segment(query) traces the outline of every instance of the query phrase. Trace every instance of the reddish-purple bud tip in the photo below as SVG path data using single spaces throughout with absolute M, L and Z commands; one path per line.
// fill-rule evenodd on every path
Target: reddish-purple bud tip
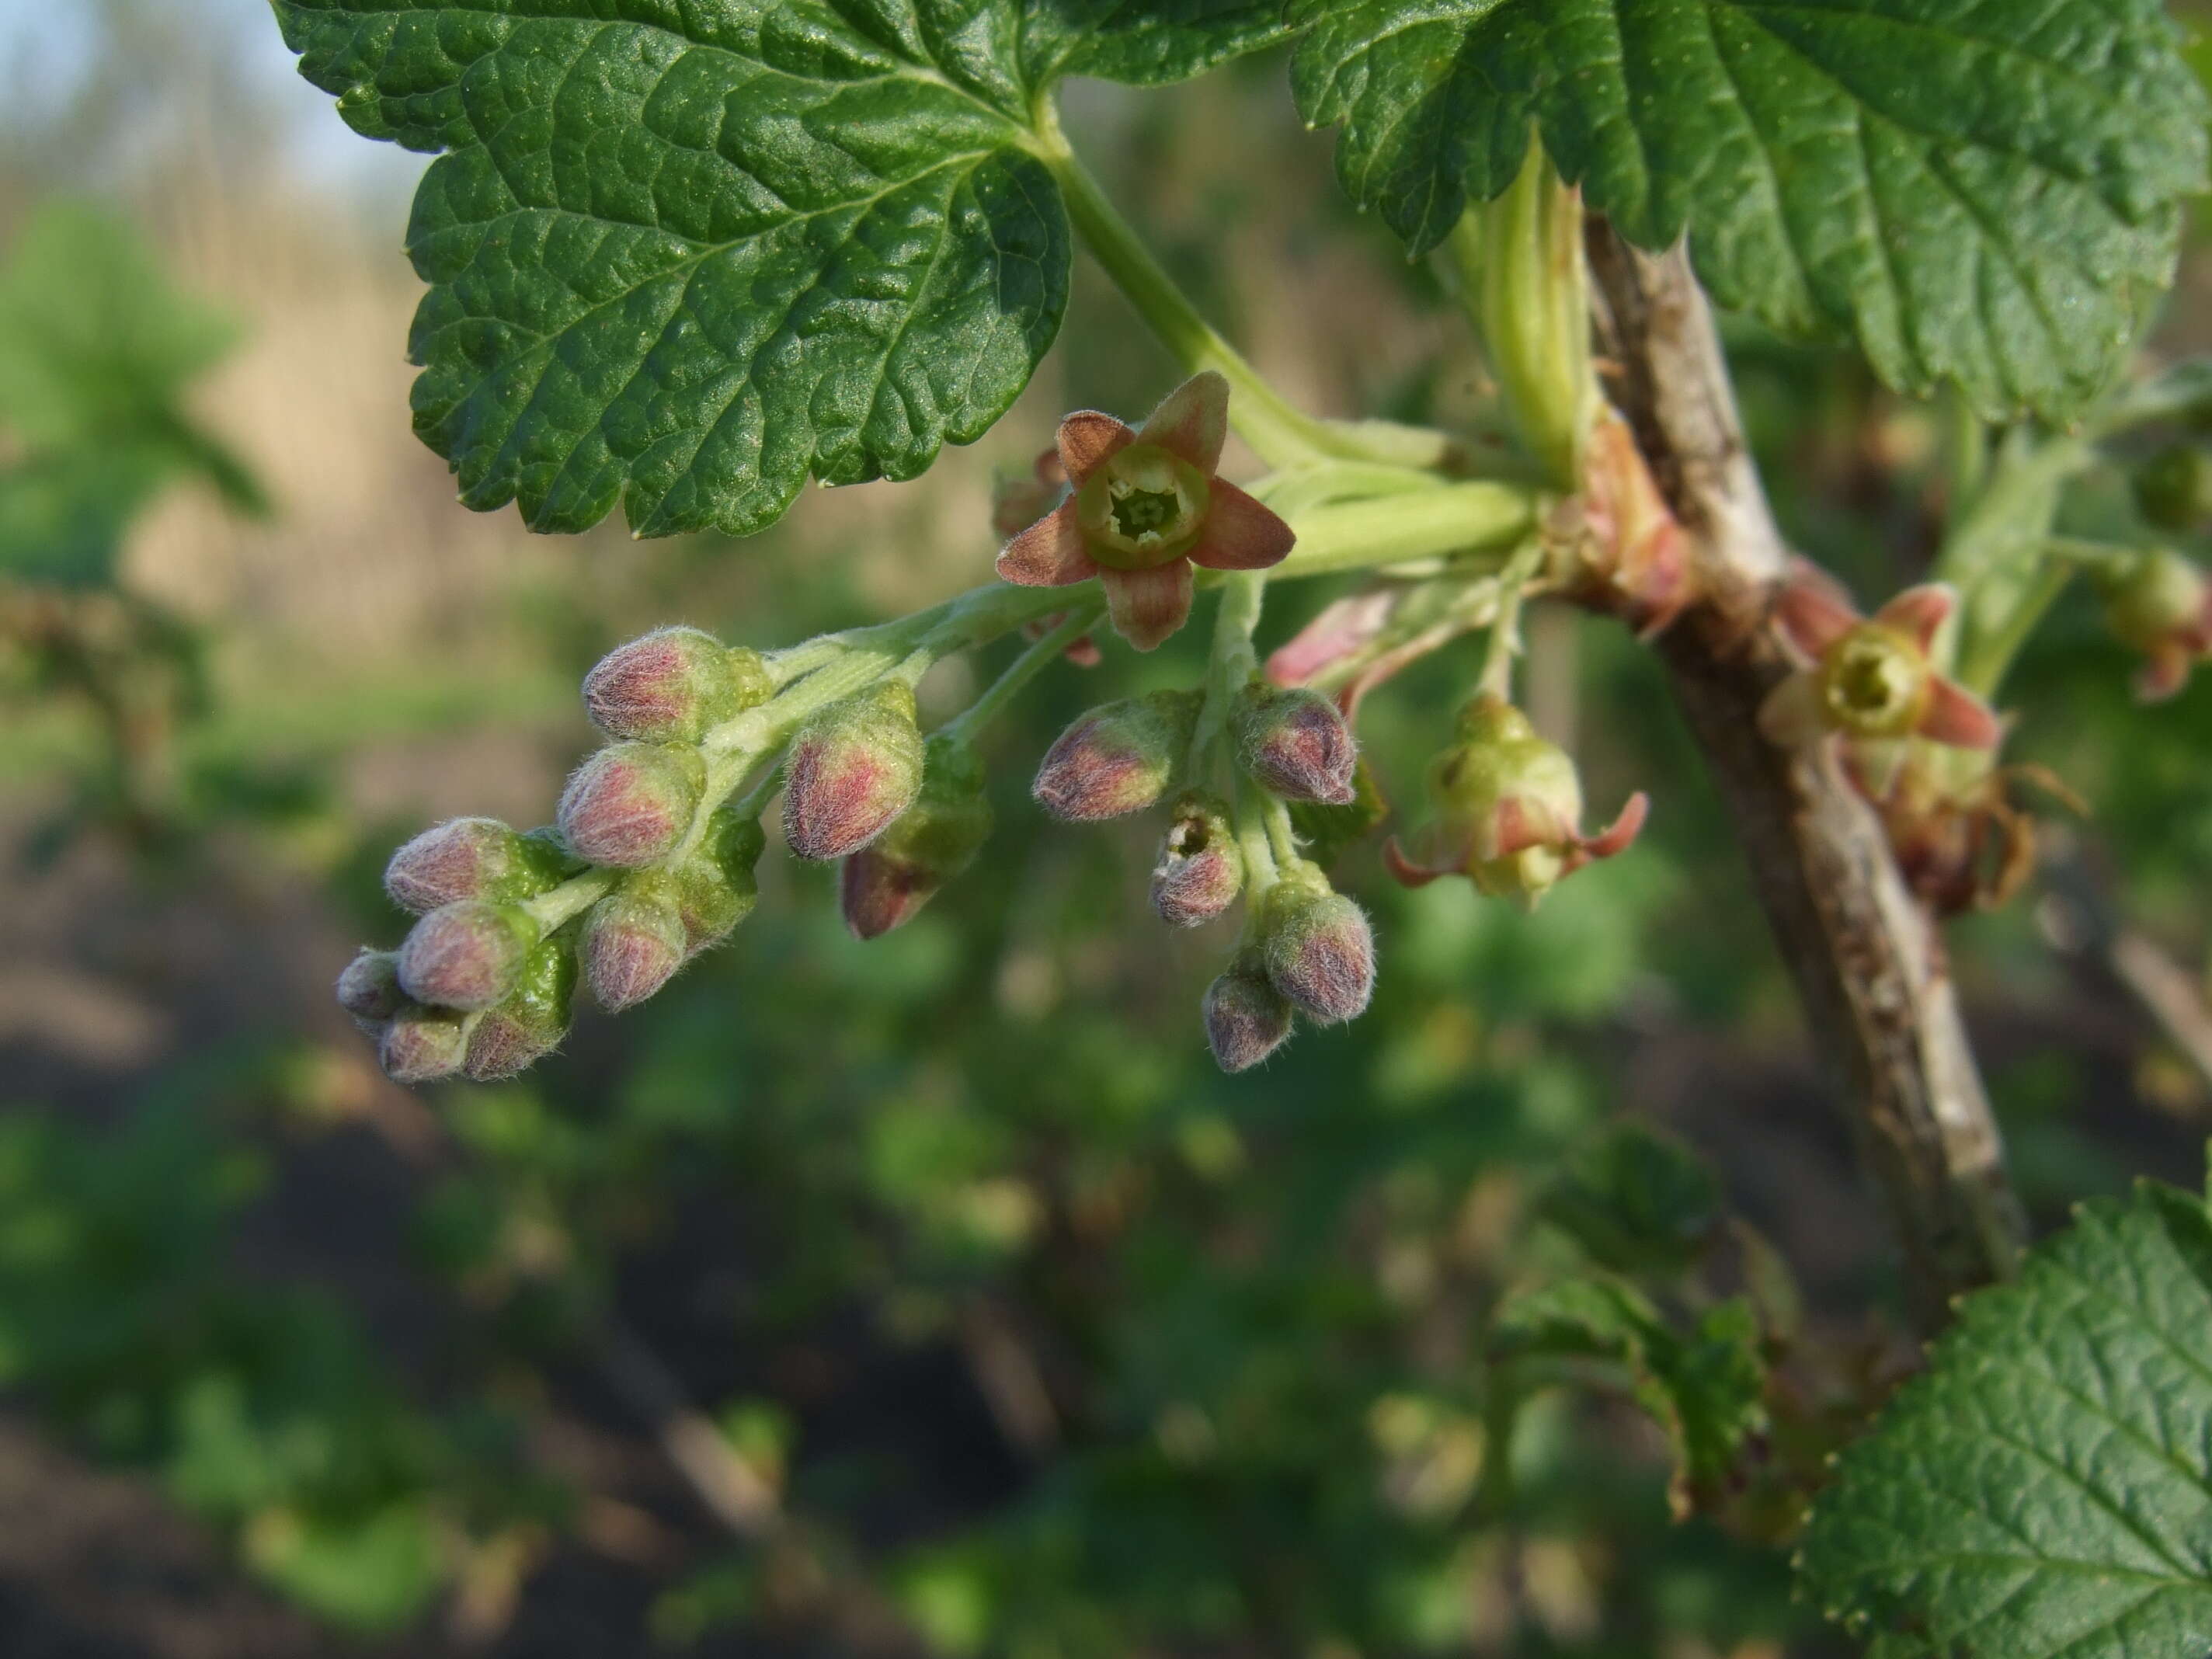
M 659 742 L 696 743 L 709 728 L 768 699 L 773 689 L 764 665 L 752 651 L 732 651 L 700 629 L 677 626 L 657 631 L 611 651 L 590 672 L 582 686 L 586 709 L 594 724 L 611 737 Z
M 1201 1006 L 1209 1046 L 1220 1069 L 1232 1074 L 1248 1070 L 1267 1058 L 1287 1040 L 1291 1032 L 1293 1012 L 1290 1002 L 1270 981 L 1261 961 L 1253 951 L 1241 953 L 1206 990 Z
M 546 940 L 529 954 L 516 988 L 505 1001 L 479 1017 L 468 1040 L 464 1066 L 466 1076 L 476 1081 L 493 1081 L 517 1075 L 557 1047 L 568 1030 L 577 969 L 574 951 L 566 937 Z
M 456 818 L 422 832 L 393 853 L 383 878 L 386 892 L 401 908 L 418 915 L 467 898 L 514 903 L 545 890 L 562 878 L 559 850 L 538 837 L 521 836 L 503 823 L 485 817 Z
M 971 748 L 940 736 L 928 740 L 924 782 L 915 805 L 876 842 L 845 860 L 841 872 L 841 909 L 850 932 L 864 941 L 881 935 L 907 922 L 935 892 L 968 867 L 989 835 L 993 818 L 985 794 L 985 770 Z
M 385 1027 L 379 1045 L 379 1061 L 387 1078 L 404 1085 L 417 1085 L 451 1077 L 461 1072 L 466 1057 L 470 1025 L 464 1016 L 448 1010 L 410 1006 L 400 1011 Z
M 624 741 L 608 746 L 592 757 L 571 778 L 557 809 L 560 831 L 574 854 L 596 866 L 633 869 L 651 865 L 673 851 L 689 830 L 704 789 L 704 763 L 696 748 Z
M 1267 898 L 1261 941 L 1267 974 L 1273 985 L 1298 1009 L 1320 1023 L 1337 1023 L 1355 1018 L 1365 1009 L 1372 994 L 1376 974 L 1373 938 L 1367 919 L 1358 905 L 1330 890 L 1319 878 L 1295 873 L 1272 889 Z
M 1243 889 L 1245 866 L 1226 811 L 1220 803 L 1201 796 L 1187 796 L 1176 805 L 1175 820 L 1164 840 L 1160 858 L 1152 877 L 1151 899 L 1158 915 L 1172 927 L 1194 927 L 1219 917 L 1235 901 Z
M 336 995 L 340 1006 L 358 1021 L 370 1024 L 389 1019 L 405 1006 L 408 999 L 398 981 L 398 953 L 363 949 L 342 973 L 336 984 Z
M 1056 740 L 1042 762 L 1033 786 L 1034 797 L 1053 815 L 1066 822 L 1095 822 L 1125 815 L 1151 806 L 1164 793 L 1190 740 L 1200 701 L 1194 693 L 1170 691 L 1103 706 L 1080 717 Z
M 537 942 L 537 928 L 526 914 L 514 908 L 465 900 L 434 911 L 417 922 L 398 951 L 398 978 L 409 996 L 419 1003 L 468 1012 L 488 1008 L 503 1000 L 516 986 L 526 956 Z
M 787 842 L 796 856 L 817 860 L 845 857 L 871 842 L 913 805 L 922 785 L 925 749 L 911 689 L 901 682 L 889 682 L 834 706 L 814 719 L 793 742 L 787 761 L 784 825 Z
M 1352 802 L 1356 794 L 1357 742 L 1334 701 L 1307 689 L 1278 690 L 1254 688 L 1239 702 L 1234 727 L 1245 769 L 1266 788 L 1282 798 L 1341 805 Z
M 655 875 L 632 878 L 620 890 L 599 901 L 586 915 L 580 937 L 584 975 L 595 999 L 611 1012 L 619 1012 L 657 993 L 681 967 L 690 950 L 687 932 L 667 881 Z

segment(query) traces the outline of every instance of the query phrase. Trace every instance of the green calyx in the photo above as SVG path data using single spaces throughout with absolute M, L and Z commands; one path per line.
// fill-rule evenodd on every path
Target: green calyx
M 1093 560 L 1109 568 L 1129 570 L 1152 568 L 1186 555 L 1198 541 L 1211 503 L 1208 480 L 1192 465 L 1157 445 L 1133 444 L 1099 465 L 1077 492 L 1075 513 Z
M 1492 696 L 1470 702 L 1459 716 L 1460 741 L 1433 761 L 1428 780 L 1442 836 L 1478 889 L 1492 896 L 1517 897 L 1532 905 L 1566 872 L 1565 848 L 1550 842 L 1508 853 L 1498 853 L 1501 810 L 1508 802 L 1565 836 L 1580 822 L 1583 802 L 1578 769 L 1568 752 L 1539 735 L 1521 709 Z
M 1862 738 L 1899 738 L 1915 730 L 1925 713 L 1932 690 L 1932 670 L 1924 652 L 1914 640 L 1899 631 L 1869 622 L 1854 629 L 1828 649 L 1818 670 L 1821 708 L 1829 723 L 1836 728 Z

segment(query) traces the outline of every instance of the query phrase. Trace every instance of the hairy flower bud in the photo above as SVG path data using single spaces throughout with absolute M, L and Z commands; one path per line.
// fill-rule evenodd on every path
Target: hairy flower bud
M 1260 953 L 1249 950 L 1239 954 L 1206 990 L 1201 1006 L 1209 1047 L 1220 1069 L 1232 1074 L 1248 1070 L 1267 1058 L 1290 1037 L 1293 1019 L 1292 1006 L 1270 980 Z
M 1166 789 L 1190 740 L 1200 702 L 1197 694 L 1186 691 L 1164 691 L 1094 708 L 1067 728 L 1045 755 L 1033 785 L 1033 795 L 1052 815 L 1068 822 L 1095 822 L 1139 811 L 1152 805 Z
M 793 742 L 787 762 L 784 823 L 786 840 L 796 856 L 819 860 L 844 857 L 869 843 L 914 804 L 922 784 L 926 751 L 911 687 L 891 680 L 839 702 L 815 716 Z
M 2136 467 L 2131 479 L 2137 506 L 2145 520 L 2159 529 L 2179 534 L 2191 533 L 2212 517 L 2212 458 L 2191 445 L 2181 444 L 2166 448 Z
M 2116 638 L 2145 655 L 2146 665 L 2136 684 L 2139 693 L 2148 701 L 2174 696 L 2185 684 L 2194 661 L 2212 651 L 2212 582 L 2195 562 L 2170 550 L 2151 550 L 2133 562 L 2104 592 L 2106 623 Z
M 599 900 L 586 915 L 579 936 L 583 973 L 595 999 L 611 1012 L 619 1012 L 657 993 L 684 963 L 690 947 L 687 931 L 673 895 L 673 882 L 658 872 L 633 876 L 614 892 Z
M 465 1062 L 470 1031 L 466 1017 L 451 1010 L 411 1006 L 399 1011 L 383 1029 L 379 1046 L 379 1061 L 386 1076 L 398 1084 L 417 1085 L 451 1077 L 459 1073 Z
M 468 1012 L 488 1008 L 504 999 L 515 986 L 526 956 L 538 941 L 538 928 L 526 913 L 517 908 L 469 899 L 441 908 L 416 922 L 398 951 L 398 978 L 409 996 L 423 1004 Z
M 407 998 L 398 976 L 398 953 L 363 949 L 339 975 L 335 992 L 339 1006 L 366 1027 L 390 1019 L 406 1004 Z
M 586 676 L 582 687 L 586 710 L 594 725 L 612 738 L 696 744 L 709 728 L 766 701 L 774 690 L 766 667 L 756 652 L 726 647 L 704 631 L 687 627 L 672 627 L 657 631 L 610 652 Z
M 570 849 L 590 864 L 617 868 L 649 866 L 672 852 L 688 831 L 704 789 L 704 763 L 696 748 L 631 741 L 611 744 L 591 757 L 571 778 L 558 805 L 558 825 Z
M 1151 899 L 1157 914 L 1171 926 L 1193 928 L 1218 917 L 1235 902 L 1243 889 L 1245 866 L 1225 806 L 1215 798 L 1193 793 L 1180 799 L 1152 878 Z
M 689 956 L 720 941 L 752 912 L 759 893 L 755 868 L 764 849 L 766 836 L 757 819 L 725 807 L 712 814 L 698 849 L 671 873 L 671 894 L 684 927 Z
M 915 805 L 872 844 L 845 859 L 841 873 L 841 907 L 848 927 L 858 939 L 872 939 L 905 923 L 938 890 L 968 867 L 989 835 L 993 817 L 984 793 L 985 776 L 981 760 L 965 745 L 942 737 L 930 739 L 923 786 Z
M 1292 872 L 1269 890 L 1265 904 L 1260 941 L 1267 979 L 1293 1006 L 1320 1023 L 1336 1023 L 1353 1018 L 1365 1009 L 1372 993 L 1376 975 L 1373 938 L 1365 915 L 1355 902 L 1334 892 L 1318 872 L 1309 868 Z
M 483 817 L 449 820 L 416 836 L 392 855 L 384 876 L 385 889 L 395 903 L 420 915 L 466 898 L 513 904 L 557 884 L 572 862 L 550 836 L 541 833 L 520 835 L 501 822 Z
M 478 1018 L 467 1042 L 464 1070 L 475 1081 L 493 1081 L 517 1075 L 559 1046 L 569 1028 L 577 967 L 574 948 L 566 937 L 544 940 L 527 955 L 515 988 L 507 998 Z
M 1240 696 L 1233 718 L 1233 728 L 1243 766 L 1266 789 L 1287 799 L 1341 805 L 1354 800 L 1358 743 L 1333 700 L 1312 690 L 1255 687 Z

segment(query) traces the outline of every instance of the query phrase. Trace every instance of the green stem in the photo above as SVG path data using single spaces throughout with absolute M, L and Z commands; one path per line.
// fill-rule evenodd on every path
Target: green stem
M 1262 792 L 1261 809 L 1267 841 L 1279 867 L 1297 865 L 1300 860 L 1295 834 L 1286 804 L 1281 798 Z
M 529 900 L 521 906 L 537 925 L 542 935 L 550 935 L 594 903 L 615 885 L 622 872 L 609 869 L 594 868 L 574 877 Z
M 2052 557 L 2045 562 L 2008 609 L 2002 629 L 1993 631 L 1976 631 L 1962 647 L 1955 676 L 1960 683 L 1985 699 L 1993 697 L 2018 653 L 2075 575 L 2077 565 L 2064 557 Z
M 1239 779 L 1232 809 L 1237 835 L 1245 868 L 1243 940 L 1247 945 L 1256 940 L 1268 893 L 1281 878 L 1257 787 L 1248 779 Z
M 1288 558 L 1270 574 L 1278 581 L 1463 553 L 1495 552 L 1516 545 L 1536 532 L 1547 498 L 1526 487 L 1495 482 L 1472 482 L 1383 498 L 1321 506 L 1291 518 L 1298 539 Z
M 1498 595 L 1478 690 L 1504 702 L 1511 700 L 1513 663 L 1519 652 L 1518 622 L 1527 586 L 1545 557 L 1541 544 L 1531 543 L 1515 554 L 1498 577 Z
M 1200 714 L 1194 728 L 1188 769 L 1194 780 L 1206 777 L 1207 759 L 1226 731 L 1235 701 L 1258 672 L 1258 663 L 1253 638 L 1263 611 L 1267 574 L 1238 571 L 1224 578 Z
M 1073 225 L 1084 243 L 1175 358 L 1190 374 L 1210 368 L 1221 373 L 1231 385 L 1231 419 L 1238 431 L 1268 465 L 1279 466 L 1327 456 L 1365 459 L 1370 453 L 1354 437 L 1296 409 L 1206 323 L 1075 155 L 1060 128 L 1056 111 L 1048 97 L 1038 102 L 1035 152 L 1058 181 Z
M 939 734 L 958 743 L 969 743 L 1007 707 L 1032 679 L 1099 623 L 1104 607 L 1093 603 L 1073 606 L 1057 626 L 1027 647 L 967 708 L 939 729 Z

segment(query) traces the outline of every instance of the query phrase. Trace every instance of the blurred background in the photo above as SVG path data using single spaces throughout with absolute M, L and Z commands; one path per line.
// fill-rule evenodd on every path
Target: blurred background
M 398 248 L 419 159 L 356 139 L 295 71 L 260 0 L 0 0 L 0 1652 L 13 1659 L 300 1659 L 313 1655 L 1597 1656 L 1760 1659 L 1844 1652 L 1790 1596 L 1783 1540 L 1820 1457 L 1911 1361 L 1885 1237 L 1715 803 L 1650 660 L 1608 624 L 1541 617 L 1527 692 L 1539 725 L 1577 750 L 1600 815 L 1640 786 L 1657 809 L 1636 854 L 1576 877 L 1531 920 L 1452 883 L 1406 896 L 1357 848 L 1338 877 L 1376 911 L 1384 975 L 1373 1012 L 1237 1079 L 1215 1073 L 1195 1014 L 1230 930 L 1169 934 L 1143 902 L 1157 825 L 1048 830 L 1025 800 L 1036 757 L 1089 703 L 1196 677 L 1197 645 L 1054 673 L 989 739 L 1000 826 L 984 866 L 897 933 L 863 947 L 842 932 L 827 872 L 769 860 L 761 908 L 732 941 L 620 1022 L 583 1010 L 567 1054 L 520 1084 L 406 1092 L 386 1083 L 328 992 L 356 945 L 401 933 L 376 879 L 390 848 L 430 821 L 473 812 L 539 823 L 588 736 L 574 687 L 606 647 L 673 620 L 762 647 L 911 609 L 988 576 L 992 479 L 1024 466 L 1065 407 L 1148 408 L 1171 368 L 1100 280 L 1079 267 L 1071 324 L 1026 398 L 989 437 L 914 483 L 809 494 L 781 528 L 751 541 L 529 538 L 512 514 L 473 516 L 409 428 L 404 341 L 419 288 Z M 2009 908 L 1954 930 L 1970 1017 L 2038 1224 L 2145 1171 L 2193 1182 L 2212 1106 L 2203 985 L 2212 849 L 2212 685 L 2146 714 L 2128 699 L 2129 659 L 2074 595 L 2018 674 L 2019 751 L 2094 804 L 2087 818 L 2050 802 L 2039 876 Z M 1267 58 L 1167 93 L 1071 88 L 1077 138 L 1206 309 L 1293 395 L 1323 412 L 1459 421 L 1480 407 L 1483 374 L 1436 276 L 1351 215 Z M 1581 1261 L 1620 1268 L 1687 1322 L 1738 1293 L 1759 1309 L 1766 1427 L 1718 1478 L 1672 1482 L 1668 1435 L 1607 1375 L 1486 1420 L 1484 1322 L 1506 1288 Z M 1934 417 L 1875 391 L 1855 358 L 1733 332 L 1729 343 L 1780 514 L 1796 540 L 1875 598 L 1914 578 L 1941 533 Z M 1371 700 L 1364 732 L 1385 784 L 1410 792 L 1475 660 L 1462 646 Z M 2206 346 L 2212 261 L 2195 250 L 2153 355 Z M 2141 535 L 2118 472 L 2069 507 L 2081 532 Z M 1272 645 L 1328 596 L 1292 592 L 1267 623 Z M 957 664 L 924 688 L 941 712 L 975 688 Z

